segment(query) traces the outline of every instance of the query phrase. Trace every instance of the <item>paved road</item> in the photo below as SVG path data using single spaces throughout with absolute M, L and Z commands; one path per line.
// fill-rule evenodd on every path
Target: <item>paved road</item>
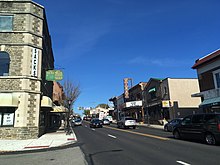
M 185 141 L 177 140 L 173 139 L 171 133 L 165 132 L 162 130 L 140 127 L 134 130 L 132 129 L 118 129 L 115 125 L 111 126 L 106 126 L 103 128 L 93 129 L 89 128 L 89 124 L 84 122 L 83 126 L 75 127 L 74 130 L 78 139 L 78 142 L 81 148 L 85 155 L 87 160 L 90 165 L 110 165 L 114 164 L 121 165 L 155 165 L 166 164 L 173 165 L 180 164 L 189 165 L 187 164 L 196 165 L 219 165 L 220 159 L 220 146 L 211 146 L 201 143 L 197 142 Z

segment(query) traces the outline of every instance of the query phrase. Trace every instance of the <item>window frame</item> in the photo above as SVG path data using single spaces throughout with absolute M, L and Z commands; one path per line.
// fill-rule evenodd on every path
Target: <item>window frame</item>
M 218 69 L 212 72 L 214 81 L 215 89 L 216 89 L 220 88 L 220 69 Z M 218 81 L 216 75 L 217 73 L 219 77 Z

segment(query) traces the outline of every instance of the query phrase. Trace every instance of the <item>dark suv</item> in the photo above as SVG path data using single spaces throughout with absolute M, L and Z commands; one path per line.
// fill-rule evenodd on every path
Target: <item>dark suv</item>
M 173 132 L 174 138 L 179 139 L 183 138 L 184 139 L 199 139 L 204 141 L 208 144 L 213 145 L 220 142 L 220 113 L 207 113 L 205 114 L 196 114 L 190 115 L 184 118 L 180 123 L 181 124 L 177 124 L 173 130 Z

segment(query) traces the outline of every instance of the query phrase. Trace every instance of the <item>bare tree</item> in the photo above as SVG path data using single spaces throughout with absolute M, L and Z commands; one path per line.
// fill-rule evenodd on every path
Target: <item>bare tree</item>
M 65 96 L 64 103 L 65 106 L 70 108 L 70 106 L 71 108 L 79 96 L 81 92 L 80 90 L 80 86 L 78 83 L 77 85 L 72 82 L 69 80 L 65 80 L 64 83 L 63 88 Z
M 67 108 L 68 106 L 68 112 L 66 118 L 67 116 L 67 134 L 71 134 L 70 127 L 70 110 L 73 105 L 79 96 L 80 94 L 81 93 L 79 84 L 75 85 L 74 83 L 69 80 L 68 80 L 64 81 L 64 83 L 63 88 L 65 97 L 64 98 L 64 104 Z

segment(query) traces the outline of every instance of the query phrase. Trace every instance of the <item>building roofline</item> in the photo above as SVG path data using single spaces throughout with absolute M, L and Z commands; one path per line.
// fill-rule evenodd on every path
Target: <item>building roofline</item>
M 195 69 L 204 64 L 210 61 L 219 56 L 220 56 L 220 49 L 218 49 L 213 52 L 209 54 L 204 56 L 204 57 L 201 58 L 196 60 L 194 66 L 193 64 L 192 69 Z

